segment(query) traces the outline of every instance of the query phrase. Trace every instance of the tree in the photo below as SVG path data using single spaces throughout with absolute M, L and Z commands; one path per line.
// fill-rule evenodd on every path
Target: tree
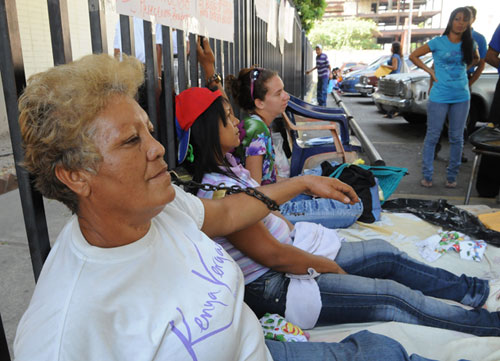
M 316 22 L 310 32 L 308 37 L 312 44 L 322 44 L 325 49 L 379 49 L 380 45 L 376 43 L 376 34 L 378 34 L 377 24 L 371 20 L 363 20 L 352 18 L 350 19 L 328 19 L 320 22 Z
M 324 13 L 327 4 L 325 0 L 294 0 L 295 5 L 301 20 L 303 30 L 307 33 L 310 31 L 315 21 L 321 19 Z

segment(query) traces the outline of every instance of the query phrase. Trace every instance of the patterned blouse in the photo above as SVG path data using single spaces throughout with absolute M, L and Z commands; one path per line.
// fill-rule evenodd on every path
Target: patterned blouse
M 234 154 L 237 159 L 241 164 L 245 165 L 246 157 L 262 155 L 263 157 L 262 178 L 261 183 L 262 185 L 276 182 L 276 178 L 277 172 L 275 162 L 275 154 L 270 129 L 259 116 L 254 114 L 246 118 L 239 123 L 241 145 L 235 149 Z
M 255 262 L 241 252 L 235 247 L 224 237 L 214 237 L 214 241 L 222 245 L 223 247 L 239 265 L 244 275 L 245 285 L 247 285 L 260 277 L 270 269 Z M 258 183 L 251 177 L 249 171 L 239 164 L 237 164 L 235 159 L 228 153 L 226 157 L 231 165 L 231 171 L 236 175 L 237 179 L 232 178 L 218 173 L 208 173 L 203 176 L 202 183 L 206 183 L 216 185 L 223 183 L 227 186 L 239 185 L 244 188 L 249 187 L 259 187 Z M 289 227 L 285 221 L 271 213 L 266 216 L 262 221 L 271 234 L 275 238 L 280 242 L 286 244 L 292 244 L 292 240 Z M 198 190 L 197 197 L 211 199 L 215 196 L 212 191 Z

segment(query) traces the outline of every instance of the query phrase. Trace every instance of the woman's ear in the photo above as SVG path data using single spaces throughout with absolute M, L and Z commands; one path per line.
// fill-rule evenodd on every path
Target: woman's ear
M 260 109 L 261 111 L 264 107 L 264 101 L 261 101 L 263 100 L 257 98 L 257 99 L 254 100 L 254 101 L 256 108 Z
M 70 189 L 79 196 L 83 197 L 87 197 L 90 193 L 90 178 L 91 176 L 89 172 L 83 170 L 79 170 L 75 171 L 66 169 L 61 165 L 57 165 L 55 169 L 55 174 L 58 179 Z

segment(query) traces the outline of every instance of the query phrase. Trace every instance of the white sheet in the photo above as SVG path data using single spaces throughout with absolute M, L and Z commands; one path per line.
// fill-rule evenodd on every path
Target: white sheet
M 339 341 L 350 334 L 363 330 L 367 330 L 391 337 L 403 344 L 409 354 L 415 353 L 428 358 L 445 361 L 455 361 L 459 359 L 465 359 L 473 361 L 500 361 L 500 337 L 479 337 L 459 332 L 395 322 L 372 322 L 374 323 L 348 324 L 324 327 L 318 327 L 309 331 L 311 335 L 311 341 Z M 404 251 L 416 259 L 425 262 L 420 256 L 415 243 L 436 233 L 440 228 L 430 224 L 411 214 L 397 214 L 383 212 L 381 221 L 372 224 L 356 223 L 347 229 L 339 230 L 339 235 L 350 241 L 357 241 L 375 238 L 382 238 Z M 447 253 L 432 264 L 433 266 L 443 268 L 459 275 L 465 273 L 469 275 L 487 279 L 493 279 L 500 278 L 500 248 L 488 245 L 485 256 L 481 262 L 462 260 L 458 253 Z M 486 208 L 478 211 L 492 211 Z

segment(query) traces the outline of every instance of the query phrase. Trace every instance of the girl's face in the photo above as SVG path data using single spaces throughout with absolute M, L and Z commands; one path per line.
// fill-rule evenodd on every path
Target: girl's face
M 285 111 L 290 97 L 284 89 L 284 84 L 280 77 L 277 75 L 266 81 L 265 86 L 268 90 L 263 101 L 261 101 L 261 107 L 257 107 L 272 115 L 273 119 L 275 118 Z M 260 101 L 259 99 L 256 101 Z
M 465 14 L 462 12 L 458 12 L 452 21 L 452 26 L 451 31 L 457 34 L 462 34 L 467 28 L 470 24 L 470 19 L 466 19 Z
M 226 123 L 225 127 L 221 118 L 219 121 L 219 136 L 221 147 L 222 153 L 225 154 L 231 151 L 240 144 L 239 131 L 237 125 L 240 123 L 239 119 L 234 116 L 233 111 L 231 105 L 227 102 L 223 102 L 226 116 Z

